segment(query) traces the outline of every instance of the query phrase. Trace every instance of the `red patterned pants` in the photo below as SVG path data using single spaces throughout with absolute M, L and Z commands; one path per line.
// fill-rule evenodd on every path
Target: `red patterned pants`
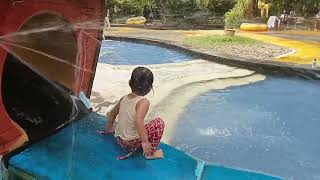
M 156 118 L 154 119 L 145 125 L 146 131 L 147 137 L 148 135 L 148 140 L 150 143 L 152 147 L 152 152 L 154 152 L 158 147 L 160 143 L 161 137 L 162 137 L 165 125 L 164 121 L 160 118 Z M 117 139 L 117 143 L 128 152 L 135 152 L 140 146 L 141 148 L 141 143 L 140 139 L 135 139 L 127 141 L 123 140 L 119 137 Z

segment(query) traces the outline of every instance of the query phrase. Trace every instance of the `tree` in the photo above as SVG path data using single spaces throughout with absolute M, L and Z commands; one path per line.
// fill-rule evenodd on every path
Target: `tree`
M 270 0 L 269 2 L 272 4 L 271 9 L 272 13 L 276 15 L 280 14 L 282 11 L 283 10 L 287 10 L 287 11 L 291 10 L 295 10 L 299 15 L 307 17 L 308 16 L 314 16 L 320 9 L 320 0 Z
M 152 0 L 106 0 L 106 3 L 111 11 L 111 13 L 115 14 L 118 16 L 138 16 L 142 15 L 143 9 L 145 5 L 154 5 L 154 1 Z
M 234 6 L 235 2 L 235 0 L 209 0 L 207 7 L 210 12 L 223 15 L 225 13 L 230 10 Z
M 226 12 L 232 8 L 235 3 L 235 0 L 195 0 L 196 3 L 198 8 L 203 11 L 208 11 L 215 14 L 219 14 L 223 15 Z
M 229 11 L 225 13 L 225 20 L 224 18 L 225 23 L 225 27 L 229 29 L 237 28 L 240 27 L 242 19 L 244 19 L 246 15 L 248 8 L 251 2 L 251 0 L 237 0 L 237 1 L 233 8 L 229 10 Z

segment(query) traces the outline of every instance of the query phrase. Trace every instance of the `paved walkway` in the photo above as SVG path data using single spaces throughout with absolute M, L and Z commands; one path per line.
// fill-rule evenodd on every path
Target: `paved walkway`
M 257 51 L 253 56 L 257 59 L 271 60 L 290 63 L 301 64 L 306 65 L 310 64 L 316 58 L 320 60 L 320 32 L 304 31 L 285 31 L 281 32 L 255 33 L 247 33 L 241 32 L 237 34 L 249 37 L 260 41 L 278 46 L 285 47 L 290 50 L 283 50 L 282 56 L 278 56 L 279 50 L 273 50 L 274 48 L 257 47 L 256 50 Z M 105 35 L 120 35 L 134 37 L 141 37 L 157 39 L 168 41 L 181 42 L 187 37 L 194 36 L 217 35 L 223 34 L 223 30 L 197 30 L 193 31 L 177 30 L 152 30 L 148 29 L 128 28 L 112 28 L 111 31 L 105 31 Z M 260 52 L 270 53 L 271 50 L 276 51 L 276 53 L 272 52 L 271 54 L 265 55 Z M 238 55 L 237 53 L 230 55 Z M 271 56 L 271 58 L 267 59 L 267 58 Z M 259 58 L 260 54 L 262 57 Z

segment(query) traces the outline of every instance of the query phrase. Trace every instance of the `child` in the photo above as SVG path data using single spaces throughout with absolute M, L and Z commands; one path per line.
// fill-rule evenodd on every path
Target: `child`
M 315 30 L 316 30 L 320 29 L 320 10 L 317 15 L 316 13 L 315 19 L 316 17 L 315 22 Z
M 153 73 L 148 69 L 144 67 L 139 67 L 133 70 L 129 84 L 131 88 L 131 93 L 122 97 L 115 107 L 108 113 L 109 120 L 106 126 L 106 130 L 102 131 L 98 131 L 98 133 L 103 134 L 109 134 L 114 132 L 114 135 L 117 140 L 117 143 L 123 148 L 129 152 L 127 155 L 118 157 L 120 160 L 125 159 L 129 157 L 140 147 L 142 147 L 144 155 L 146 159 L 152 159 L 163 158 L 163 153 L 161 149 L 157 149 L 159 145 L 164 129 L 165 125 L 162 119 L 158 118 L 154 119 L 146 124 L 145 118 L 147 114 L 149 109 L 150 103 L 148 99 L 143 96 L 147 95 L 152 89 L 153 79 Z M 113 129 L 114 123 L 115 121 L 115 129 Z

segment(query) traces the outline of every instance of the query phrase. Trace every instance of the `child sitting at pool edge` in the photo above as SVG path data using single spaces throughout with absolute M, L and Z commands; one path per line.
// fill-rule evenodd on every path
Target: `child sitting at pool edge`
M 148 69 L 144 67 L 138 67 L 133 70 L 129 84 L 132 92 L 130 94 L 123 96 L 108 114 L 109 119 L 106 125 L 106 130 L 102 131 L 97 131 L 101 134 L 107 134 L 114 133 L 117 143 L 129 153 L 127 155 L 119 157 L 121 160 L 129 157 L 141 147 L 142 147 L 144 155 L 146 159 L 154 159 L 163 158 L 163 153 L 161 149 L 158 149 L 165 125 L 163 120 L 159 118 L 155 118 L 148 123 L 145 119 L 149 109 L 150 103 L 148 99 L 145 96 L 152 90 L 154 77 L 152 72 Z

